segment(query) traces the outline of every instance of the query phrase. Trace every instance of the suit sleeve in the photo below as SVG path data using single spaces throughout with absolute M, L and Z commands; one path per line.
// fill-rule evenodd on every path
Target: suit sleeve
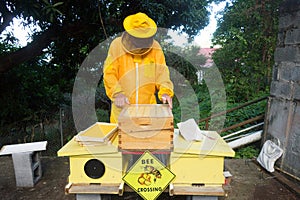
M 107 58 L 106 59 L 104 65 L 103 72 L 103 76 L 104 84 L 107 96 L 112 100 L 113 100 L 115 95 L 118 93 L 123 92 L 121 87 L 119 83 L 119 75 L 118 71 L 119 65 L 118 60 L 115 58 L 118 56 L 114 55 L 114 48 L 116 48 L 116 42 L 113 41 L 109 49 Z
M 156 66 L 156 86 L 158 90 L 158 96 L 161 101 L 161 99 L 163 94 L 166 94 L 170 96 L 171 97 L 173 97 L 174 94 L 173 89 L 173 84 L 170 78 L 170 73 L 168 67 L 167 67 L 164 54 L 161 48 L 159 49 L 157 49 Z

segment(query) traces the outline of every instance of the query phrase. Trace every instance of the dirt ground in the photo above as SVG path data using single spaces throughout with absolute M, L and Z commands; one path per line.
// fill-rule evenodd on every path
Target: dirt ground
M 225 160 L 225 168 L 230 171 L 233 176 L 232 181 L 230 185 L 230 190 L 228 198 L 224 199 L 237 200 L 293 200 L 300 199 L 300 194 L 297 194 L 293 191 L 288 189 L 288 187 L 277 180 L 274 175 L 270 174 L 265 171 L 259 166 L 250 160 L 233 159 Z M 300 183 L 294 180 L 293 182 L 300 189 Z
M 35 199 L 54 200 L 74 200 L 76 199 L 75 195 L 65 195 L 64 188 L 67 183 L 67 179 L 69 171 L 69 164 L 67 158 L 47 157 L 42 157 L 41 159 L 42 163 L 43 175 L 39 182 L 33 188 L 20 188 L 16 187 L 13 163 L 11 157 L 12 156 L 2 156 L 0 159 L 0 200 L 31 200 Z M 221 200 L 272 200 L 293 200 L 300 199 L 300 194 L 295 193 L 290 190 L 271 175 L 260 170 L 260 167 L 251 161 L 232 159 L 225 160 L 225 167 L 233 176 L 229 189 L 229 196 L 218 198 Z M 124 199 L 130 200 L 141 199 L 135 193 L 125 193 L 123 197 L 113 196 L 110 198 L 115 200 Z M 180 196 L 174 197 L 170 197 L 166 194 L 162 194 L 158 199 L 166 199 L 181 200 L 186 199 L 186 197 Z

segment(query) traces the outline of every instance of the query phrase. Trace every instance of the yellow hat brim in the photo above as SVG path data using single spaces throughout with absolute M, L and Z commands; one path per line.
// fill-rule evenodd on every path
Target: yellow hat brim
M 154 36 L 157 31 L 157 26 L 155 22 L 145 14 L 143 13 L 136 13 L 138 14 L 131 15 L 125 18 L 123 22 L 123 24 L 125 31 L 129 33 L 131 35 L 138 38 L 148 38 Z M 141 16 L 145 18 L 143 19 L 146 20 L 149 26 L 147 28 L 143 28 L 135 27 L 133 21 Z

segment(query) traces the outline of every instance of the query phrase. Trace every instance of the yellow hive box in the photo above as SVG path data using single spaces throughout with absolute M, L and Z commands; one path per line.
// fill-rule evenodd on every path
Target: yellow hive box
M 117 124 L 97 123 L 85 130 L 81 132 L 71 140 L 65 145 L 57 152 L 58 156 L 69 156 L 70 172 L 69 179 L 69 183 L 76 184 L 89 184 L 93 183 L 104 184 L 120 184 L 120 180 L 122 180 L 123 173 L 122 172 L 122 155 L 118 151 L 118 140 L 111 140 L 101 145 L 98 144 L 101 139 L 108 137 L 107 134 L 111 134 L 111 131 L 117 128 Z M 97 141 L 96 143 L 87 145 L 83 145 L 77 141 L 80 137 L 77 136 L 92 138 Z
M 91 184 L 89 183 L 116 184 L 120 184 L 120 180 L 122 179 L 122 156 L 119 152 L 114 154 L 102 154 L 104 155 L 99 154 L 91 156 L 91 155 L 74 156 L 70 157 L 70 168 L 69 183 L 86 183 Z
M 119 148 L 122 150 L 138 151 L 145 150 L 171 150 L 173 147 L 173 134 L 174 130 L 173 119 L 173 115 L 168 105 L 156 104 L 147 104 L 143 105 L 131 105 L 123 109 L 119 116 L 118 122 L 119 134 Z
M 74 138 L 79 144 L 83 146 L 88 145 L 102 145 L 108 142 L 113 139 L 114 135 L 114 134 L 117 130 L 117 124 L 108 123 L 102 122 L 97 122 L 85 130 L 78 133 Z
M 171 171 L 177 176 L 172 183 L 183 184 L 192 184 L 204 186 L 219 185 L 224 184 L 225 179 L 223 175 L 223 169 L 224 157 L 219 157 L 211 156 L 201 157 L 198 155 L 191 155 L 187 154 L 181 155 L 182 154 L 171 153 Z
M 225 179 L 223 175 L 224 165 L 224 157 L 233 157 L 235 153 L 224 140 L 220 137 L 218 133 L 214 131 L 203 131 L 205 136 L 203 141 L 195 141 L 189 142 L 183 139 L 183 138 L 178 132 L 176 129 L 174 136 L 174 150 L 171 154 L 170 166 L 171 170 L 176 176 L 172 184 L 184 185 L 188 185 L 215 186 L 219 186 L 224 184 Z

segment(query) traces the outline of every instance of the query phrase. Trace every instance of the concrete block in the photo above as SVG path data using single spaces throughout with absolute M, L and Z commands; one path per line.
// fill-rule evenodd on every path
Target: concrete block
M 189 196 L 185 199 L 190 200 L 218 200 L 218 197 L 216 196 L 202 196 L 192 195 L 194 196 Z
M 33 187 L 37 181 L 41 178 L 42 174 L 41 164 L 40 159 L 39 153 L 37 152 L 25 152 L 23 153 L 16 153 L 12 154 L 13 163 L 14 167 L 16 182 L 17 187 Z
M 289 14 L 290 16 L 290 12 L 291 13 L 295 14 L 300 8 L 300 4 L 299 0 L 283 0 L 279 8 L 281 16 L 285 14 Z
M 287 148 L 291 148 L 288 150 L 298 155 L 297 157 L 300 158 L 300 121 L 300 105 L 298 104 L 296 104 L 295 111 L 293 114 L 291 121 L 291 127 L 289 135 L 289 143 L 287 147 Z M 299 168 L 300 170 L 300 162 L 297 161 L 299 164 L 298 170 Z
M 299 124 L 300 118 L 300 105 L 298 104 L 295 109 L 292 116 L 290 124 L 290 130 L 288 135 L 286 136 L 288 137 L 287 144 L 285 148 L 285 153 L 283 158 L 282 159 L 282 168 L 289 173 L 294 175 L 298 177 L 300 177 L 300 173 L 299 168 L 300 170 L 300 164 L 299 160 L 300 156 L 300 122 Z
M 101 195 L 99 194 L 76 194 L 76 200 L 101 200 Z
M 299 164 L 299 156 L 300 155 L 289 152 L 286 154 L 285 154 L 283 159 L 281 163 L 282 163 L 280 167 L 281 167 L 282 170 L 297 177 L 300 177 Z
M 275 58 L 275 62 L 300 62 L 300 47 L 296 46 L 286 46 L 284 47 L 280 47 L 276 48 L 274 58 Z
M 278 74 L 279 72 L 279 78 L 280 80 L 289 81 L 300 82 L 300 64 L 299 64 L 292 62 L 281 62 L 278 67 L 279 69 Z
M 300 44 L 300 29 L 291 29 L 293 30 L 289 30 L 286 32 L 285 39 L 284 43 L 287 45 L 289 45 Z
M 285 99 L 291 100 L 292 96 L 292 84 L 290 82 L 284 81 L 272 81 L 270 89 L 270 94 L 273 96 Z
M 294 100 L 296 101 L 300 101 L 300 83 L 295 83 L 295 84 L 294 88 L 295 86 L 294 93 Z
M 286 142 L 288 138 L 286 137 L 286 133 L 288 126 L 288 122 L 289 112 L 293 112 L 294 106 L 293 102 L 286 100 L 272 97 L 271 99 L 270 97 L 270 105 L 266 121 L 267 125 L 267 135 L 271 135 L 269 136 L 279 139 L 280 143 L 284 145 Z
M 292 27 L 299 27 L 300 23 L 299 19 L 298 21 L 300 15 L 300 11 L 296 12 L 294 12 L 292 16 L 291 13 L 290 15 L 291 11 L 287 11 L 287 13 L 283 13 L 279 14 L 281 15 L 279 19 L 279 29 L 290 29 Z M 299 0 L 295 0 L 297 1 Z

